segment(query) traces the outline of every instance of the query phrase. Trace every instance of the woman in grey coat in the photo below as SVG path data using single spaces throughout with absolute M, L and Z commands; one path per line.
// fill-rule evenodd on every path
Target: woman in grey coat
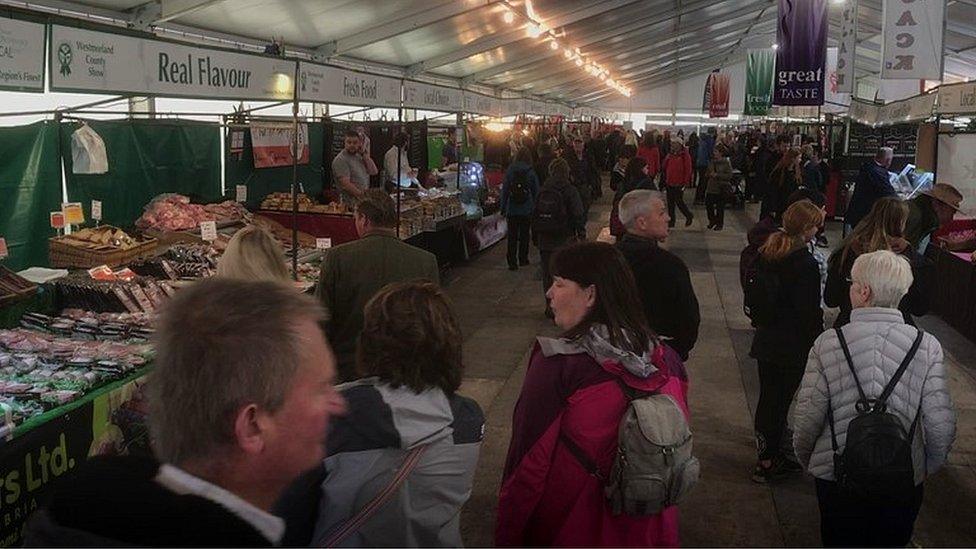
M 924 479 L 945 464 L 955 433 L 956 418 L 947 386 L 947 377 L 941 345 L 931 334 L 923 334 L 915 354 L 887 400 L 887 411 L 894 414 L 912 436 L 911 451 L 915 488 L 909 501 L 895 504 L 871 502 L 860 499 L 841 489 L 836 481 L 828 406 L 832 409 L 839 455 L 844 452 L 849 424 L 857 415 L 855 406 L 860 397 L 857 384 L 845 357 L 836 331 L 829 330 L 816 339 L 796 399 L 794 418 L 794 447 L 799 461 L 815 477 L 821 516 L 821 533 L 824 546 L 905 546 L 910 540 L 914 523 L 921 505 Z M 904 360 L 919 333 L 916 328 L 906 324 L 897 306 L 912 284 L 912 272 L 908 261 L 887 249 L 859 255 L 852 268 L 850 296 L 854 308 L 850 324 L 842 328 L 851 355 L 851 363 L 866 397 L 876 400 Z M 917 417 L 917 428 L 909 429 Z

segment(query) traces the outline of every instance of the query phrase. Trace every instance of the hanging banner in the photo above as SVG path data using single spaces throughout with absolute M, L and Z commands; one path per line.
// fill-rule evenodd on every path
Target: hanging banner
M 264 168 L 282 166 L 290 166 L 294 164 L 294 158 L 292 154 L 294 143 L 293 125 L 289 123 L 281 123 L 279 124 L 251 124 L 250 128 L 255 168 Z M 308 125 L 302 122 L 298 127 L 298 146 L 300 151 L 298 164 L 308 164 L 309 160 L 308 131 Z
M 776 77 L 773 104 L 780 105 L 815 106 L 824 104 L 825 71 L 828 21 L 827 12 L 827 0 L 779 0 L 776 67 Z
M 851 119 L 866 125 L 874 125 L 878 122 L 879 106 L 874 104 L 860 101 L 855 99 L 851 103 L 848 115 Z
M 938 103 L 937 112 L 940 114 L 972 114 L 976 113 L 976 82 L 970 82 L 948 85 L 942 85 L 938 91 Z
M 404 81 L 404 105 L 408 107 L 447 112 L 460 112 L 463 108 L 463 90 L 432 85 L 411 81 Z
M 883 6 L 882 51 L 881 79 L 917 79 L 942 80 L 943 64 L 943 39 L 945 7 L 946 2 L 942 0 L 884 0 Z
M 717 72 L 713 72 L 708 77 L 705 86 L 711 90 L 706 92 L 709 99 L 708 110 L 710 118 L 720 118 L 729 116 L 729 96 L 730 80 L 729 75 Z
M 827 51 L 827 59 L 826 63 L 827 81 L 825 87 L 825 102 L 822 108 L 822 112 L 833 113 L 841 113 L 849 110 L 851 94 L 839 92 L 839 76 L 838 72 L 839 52 L 839 47 L 830 47 Z
M 468 113 L 478 114 L 488 116 L 499 116 L 501 108 L 498 99 L 473 92 L 465 91 L 463 95 L 464 103 L 464 111 Z
M 931 93 L 929 94 L 921 95 L 907 99 L 886 104 L 878 109 L 877 119 L 877 123 L 882 124 L 887 124 L 902 123 L 914 120 L 925 120 L 932 116 L 936 101 L 937 94 Z
M 49 77 L 52 91 L 137 94 L 214 99 L 286 100 L 293 98 L 294 61 L 208 48 L 196 47 L 169 42 L 53 25 L 50 36 Z
M 858 0 L 848 0 L 842 11 L 837 61 L 836 82 L 836 93 L 853 94 L 855 81 L 855 53 L 857 29 L 857 16 Z
M 347 105 L 391 107 L 398 108 L 400 104 L 400 79 L 375 75 L 324 65 L 315 64 L 302 61 L 299 66 L 299 99 L 305 101 L 343 104 Z
M 772 101 L 773 82 L 775 69 L 775 52 L 771 49 L 749 49 L 746 68 L 746 81 L 744 115 L 762 116 L 768 114 Z
M 0 17 L 0 89 L 44 93 L 44 64 L 45 26 L 41 24 Z

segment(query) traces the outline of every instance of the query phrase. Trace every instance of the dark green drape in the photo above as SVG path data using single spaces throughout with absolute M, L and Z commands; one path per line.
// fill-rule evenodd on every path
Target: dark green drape
M 0 128 L 0 235 L 6 239 L 10 256 L 3 262 L 8 268 L 19 270 L 32 265 L 46 266 L 48 262 L 47 238 L 54 235 L 54 230 L 50 228 L 49 213 L 61 209 L 61 179 L 58 161 L 57 125 L 53 122 L 41 122 L 25 126 Z

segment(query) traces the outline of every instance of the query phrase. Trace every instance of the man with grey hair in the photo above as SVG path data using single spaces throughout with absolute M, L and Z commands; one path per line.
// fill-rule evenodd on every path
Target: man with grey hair
M 893 161 L 893 149 L 889 147 L 881 147 L 873 159 L 863 164 L 857 177 L 855 188 L 845 215 L 845 225 L 852 229 L 870 212 L 874 204 L 878 199 L 888 196 L 896 196 L 896 192 L 891 183 L 888 169 Z
M 54 488 L 53 500 L 33 518 L 25 538 L 30 546 L 268 546 L 280 544 L 285 528 L 284 522 L 269 511 L 288 485 L 323 460 L 330 417 L 344 413 L 345 402 L 334 386 L 334 358 L 318 324 L 325 314 L 315 301 L 280 283 L 210 279 L 184 290 L 168 304 L 157 324 L 155 367 L 148 382 L 149 424 L 154 452 L 159 461 L 134 457 L 94 458 Z
M 690 280 L 689 270 L 680 258 L 658 245 L 668 237 L 670 219 L 667 212 L 666 199 L 661 192 L 649 190 L 633 190 L 621 198 L 618 208 L 618 217 L 627 230 L 616 245 L 631 266 L 642 300 L 644 311 L 650 326 L 660 336 L 686 360 L 697 339 L 700 321 L 699 304 Z

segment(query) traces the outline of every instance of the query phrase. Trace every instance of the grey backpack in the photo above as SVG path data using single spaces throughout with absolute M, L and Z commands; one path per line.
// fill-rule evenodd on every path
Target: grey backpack
M 607 500 L 614 515 L 644 516 L 657 514 L 667 507 L 680 503 L 696 484 L 700 473 L 700 463 L 692 454 L 692 435 L 683 411 L 669 395 L 636 391 L 619 381 L 622 389 L 629 402 L 619 426 L 617 451 L 608 477 L 604 477 L 593 462 L 573 441 L 563 434 L 560 437 L 574 456 L 589 473 L 604 482 Z

